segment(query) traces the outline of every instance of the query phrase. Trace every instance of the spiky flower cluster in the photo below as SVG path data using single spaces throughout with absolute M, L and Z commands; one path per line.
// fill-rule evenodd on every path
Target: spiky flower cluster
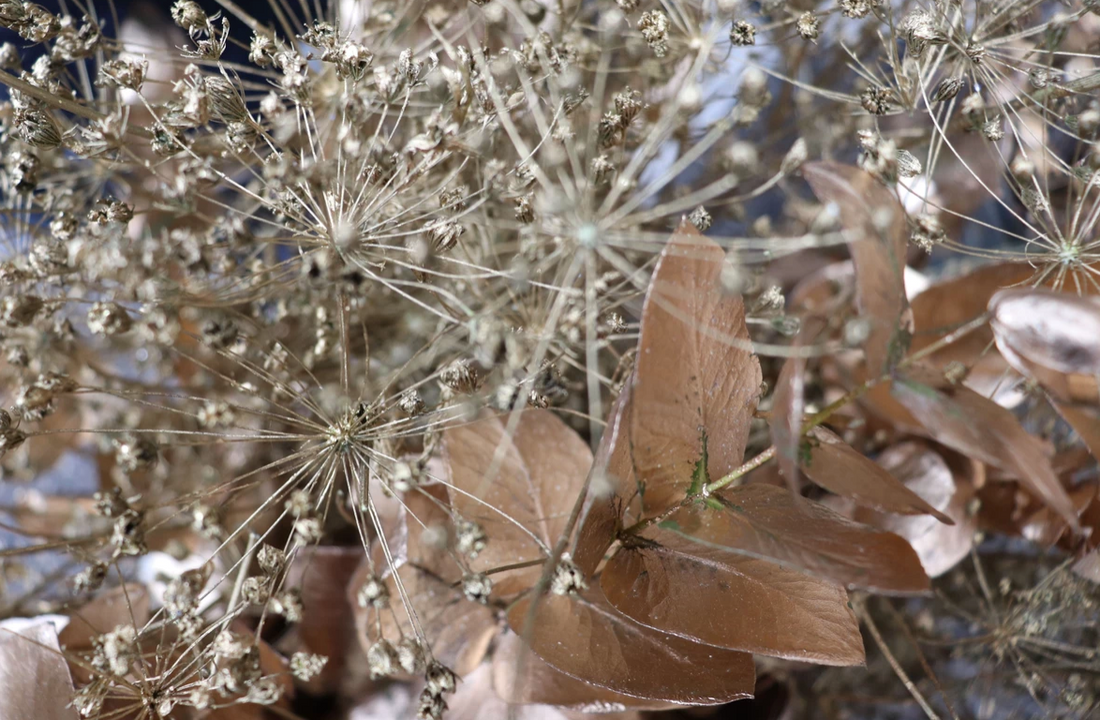
M 912 244 L 930 253 L 1027 259 L 1039 280 L 1099 290 L 1094 264 L 1100 257 L 1100 20 L 1095 3 L 927 3 L 850 0 L 819 6 L 672 0 L 270 3 L 274 11 L 253 16 L 248 2 L 210 12 L 193 0 L 175 0 L 160 24 L 129 20 L 119 30 L 93 12 L 54 13 L 34 3 L 0 0 L 0 24 L 21 38 L 0 47 L 0 81 L 9 91 L 0 108 L 0 354 L 0 451 L 4 481 L 78 474 L 86 503 L 54 503 L 34 486 L 3 511 L 28 532 L 4 563 L 13 593 L 4 614 L 36 609 L 122 591 L 153 561 L 172 565 L 144 603 L 127 598 L 130 620 L 69 648 L 83 669 L 76 706 L 84 717 L 110 717 L 122 705 L 165 718 L 180 709 L 283 703 L 295 684 L 328 693 L 338 687 L 347 648 L 312 637 L 321 584 L 336 584 L 379 630 L 363 646 L 371 677 L 417 676 L 423 683 L 418 716 L 439 719 L 456 684 L 401 583 L 406 498 L 431 497 L 447 522 L 424 527 L 421 542 L 458 564 L 461 593 L 493 612 L 494 575 L 469 566 L 494 540 L 482 518 L 463 516 L 428 491 L 448 482 L 438 467 L 440 431 L 467 422 L 483 409 L 553 408 L 593 441 L 632 366 L 639 304 L 668 233 L 685 217 L 728 250 L 728 290 L 746 294 L 761 347 L 785 347 L 799 331 L 776 284 L 792 285 L 789 258 L 845 243 L 829 208 L 812 203 L 795 176 L 807 157 L 846 155 L 898 193 L 909 213 Z M 578 573 L 553 577 L 556 592 L 584 585 Z M 287 666 L 267 658 L 277 635 Z

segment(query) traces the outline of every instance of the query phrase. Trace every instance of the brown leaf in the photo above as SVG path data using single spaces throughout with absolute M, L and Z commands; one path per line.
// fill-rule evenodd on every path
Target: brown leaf
M 906 539 L 917 553 L 926 572 L 931 577 L 938 577 L 949 570 L 968 554 L 974 542 L 976 520 L 967 510 L 974 493 L 973 485 L 967 477 L 956 478 L 950 467 L 938 453 L 917 442 L 904 442 L 887 449 L 877 459 L 878 464 L 909 489 L 954 521 L 951 525 L 942 523 L 929 516 L 900 516 L 857 509 L 853 519 L 894 533 Z
M 864 348 L 870 374 L 879 375 L 890 371 L 905 354 L 913 330 L 912 316 L 905 293 L 904 274 L 908 236 L 905 212 L 894 193 L 861 169 L 830 162 L 806 163 L 802 169 L 803 175 L 821 202 L 836 205 L 842 227 L 852 235 L 849 246 L 856 272 L 856 303 L 860 314 L 870 325 Z
M 862 588 L 885 593 L 911 594 L 928 591 L 929 582 L 914 551 L 904 540 L 896 535 L 850 521 L 820 504 L 794 495 L 785 489 L 763 484 L 751 484 L 721 491 L 702 502 L 689 505 L 660 526 L 703 546 L 710 546 L 767 560 L 852 588 Z
M 139 632 L 149 619 L 150 598 L 147 589 L 142 585 L 133 583 L 108 590 L 70 614 L 70 623 L 57 635 L 61 646 L 73 650 L 86 650 L 92 648 L 92 639 L 96 636 L 112 631 L 118 626 L 133 624 Z
M 448 429 L 444 434 L 444 451 L 449 473 L 452 506 L 462 517 L 480 522 L 489 539 L 486 548 L 469 564 L 475 572 L 538 559 L 558 540 L 592 463 L 591 452 L 582 440 L 556 416 L 546 410 L 526 410 L 520 417 L 514 438 L 507 437 L 505 419 L 485 415 L 472 423 Z M 494 592 L 501 598 L 514 595 L 531 587 L 542 573 L 538 565 L 494 576 Z
M 861 665 L 865 660 L 861 635 L 843 588 L 769 562 L 693 541 L 666 530 L 650 527 L 636 546 L 623 547 L 612 556 L 599 580 L 611 606 L 643 625 L 709 645 L 777 657 L 834 665 Z
M 832 432 L 819 425 L 809 432 L 809 460 L 802 465 L 803 472 L 816 484 L 838 495 L 850 498 L 860 505 L 892 513 L 907 515 L 927 514 L 946 524 L 954 524 L 951 519 L 925 501 L 882 467 L 855 450 Z
M 78 715 L 75 709 L 69 706 L 75 692 L 68 665 L 61 653 L 57 632 L 50 622 L 42 622 L 16 632 L 0 626 L 0 718 L 36 720 L 77 720 Z
M 475 669 L 485 656 L 499 625 L 491 607 L 469 600 L 451 584 L 407 563 L 396 570 L 425 635 L 429 639 L 433 656 L 461 677 Z M 390 640 L 415 634 L 407 612 L 401 602 L 394 579 L 391 575 L 385 582 L 391 598 L 391 610 L 380 613 L 380 626 L 375 623 L 373 613 L 356 609 L 356 625 L 364 651 L 382 637 Z M 357 592 L 366 575 L 359 575 L 352 583 L 353 592 Z
M 446 505 L 447 491 L 442 485 L 423 485 L 401 498 L 405 508 L 399 521 L 406 539 L 407 555 L 399 561 L 397 572 L 409 601 L 427 638 L 431 641 L 433 656 L 461 676 L 473 671 L 481 663 L 497 630 L 497 621 L 490 607 L 468 600 L 455 584 L 464 574 L 450 553 L 454 542 L 453 525 Z M 375 572 L 381 573 L 390 596 L 390 607 L 380 612 L 372 608 L 361 608 L 358 603 L 358 592 L 371 573 L 365 560 L 349 585 L 348 600 L 353 610 L 358 635 L 364 652 L 380 638 L 394 639 L 416 634 L 403 603 L 394 576 L 384 574 L 384 557 L 375 552 Z
M 920 351 L 986 312 L 990 299 L 1000 290 L 1029 281 L 1034 272 L 1028 264 L 1004 263 L 984 266 L 958 277 L 934 284 L 912 299 L 915 330 L 909 352 Z M 990 395 L 998 385 L 1003 385 L 1006 363 L 999 354 L 989 350 L 994 340 L 992 329 L 987 325 L 982 325 L 921 360 L 923 364 L 942 370 L 951 362 L 961 363 L 970 369 L 966 383 L 980 393 Z
M 613 406 L 590 472 L 593 474 L 589 489 L 590 501 L 582 517 L 572 557 L 574 562 L 587 578 L 593 576 L 621 527 L 625 504 L 637 497 L 633 466 L 629 450 L 630 382 L 624 386 Z M 639 507 L 635 513 L 627 512 L 628 518 L 640 511 Z
M 347 594 L 350 581 L 364 557 L 364 550 L 360 547 L 315 546 L 303 548 L 296 554 L 287 571 L 286 586 L 300 588 L 303 608 L 302 621 L 297 624 L 295 636 L 288 640 L 288 653 L 301 650 L 326 656 L 328 660 L 320 673 L 305 685 L 312 693 L 332 692 L 340 683 L 347 661 L 347 653 L 354 640 L 354 618 Z
M 671 238 L 659 260 L 643 307 L 638 353 L 631 398 L 630 437 L 635 476 L 644 486 L 643 505 L 647 513 L 659 512 L 679 502 L 690 487 L 695 466 L 704 455 L 704 436 L 706 441 L 706 469 L 711 481 L 723 477 L 742 463 L 750 425 L 762 378 L 759 363 L 753 354 L 741 297 L 721 292 L 719 278 L 724 260 L 724 250 L 685 221 Z
M 518 636 L 509 632 L 501 637 L 493 652 L 492 669 L 492 683 L 498 697 L 511 704 L 541 704 L 558 706 L 581 712 L 604 712 L 612 708 L 662 710 L 676 706 L 669 703 L 632 697 L 578 680 L 556 670 L 532 652 Z
M 624 695 L 679 704 L 719 704 L 751 696 L 754 688 L 755 671 L 751 655 L 702 645 L 641 626 L 614 610 L 595 584 L 583 593 L 574 596 L 550 595 L 541 598 L 535 611 L 528 645 L 547 663 L 559 671 Z M 513 630 L 522 635 L 533 597 L 525 594 L 508 611 L 508 621 Z
M 941 374 L 918 366 L 907 368 L 893 383 L 891 393 L 920 421 L 928 435 L 944 445 L 991 465 L 1013 471 L 1030 491 L 1062 516 L 1076 532 L 1079 528 L 1075 512 L 1069 498 L 1054 471 L 1041 441 L 1025 431 L 1010 411 L 964 386 L 951 386 L 943 380 Z

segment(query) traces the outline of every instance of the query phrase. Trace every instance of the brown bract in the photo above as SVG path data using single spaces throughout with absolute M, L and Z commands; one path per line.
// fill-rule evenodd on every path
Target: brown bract
M 526 410 L 519 418 L 513 436 L 507 432 L 508 417 L 483 416 L 474 422 L 446 430 L 444 434 L 444 450 L 449 477 L 451 505 L 462 517 L 480 523 L 489 539 L 484 550 L 469 562 L 471 570 L 477 572 L 539 559 L 558 541 L 592 462 L 592 453 L 580 437 L 551 412 L 543 410 Z M 494 578 L 494 593 L 501 597 L 511 596 L 528 589 L 536 582 L 542 571 L 538 566 L 497 574 Z
M 0 718 L 38 720 L 77 720 L 79 714 L 69 705 L 74 695 L 73 683 L 66 660 L 61 653 L 56 630 L 50 622 L 42 622 L 16 632 L 0 626 Z
M 929 583 L 913 550 L 904 540 L 896 535 L 850 521 L 822 505 L 791 494 L 787 489 L 764 484 L 749 484 L 719 492 L 704 502 L 690 504 L 662 526 L 703 547 L 719 548 L 763 559 L 849 587 L 896 594 L 922 593 L 928 590 Z
M 718 704 L 751 697 L 756 679 L 752 655 L 702 645 L 639 625 L 609 606 L 596 584 L 582 593 L 573 596 L 551 595 L 540 598 L 535 610 L 530 634 L 526 639 L 531 648 L 552 667 L 566 674 L 624 695 L 679 704 Z M 509 609 L 508 622 L 514 631 L 523 632 L 532 602 L 532 595 L 524 595 Z
M 1029 490 L 1063 517 L 1075 531 L 1079 527 L 1075 512 L 1066 491 L 1054 472 L 1046 449 L 1040 440 L 1026 431 L 1012 413 L 991 400 L 962 385 L 950 385 L 941 373 L 915 364 L 896 377 L 890 391 L 921 424 L 928 435 L 944 445 L 993 466 L 1012 471 Z
M 600 583 L 610 603 L 621 612 L 647 626 L 714 646 L 777 657 L 835 665 L 860 665 L 865 660 L 857 621 L 847 603 L 847 593 L 841 587 L 760 559 L 742 555 L 730 549 L 703 544 L 668 530 L 649 528 L 641 541 L 617 551 L 605 567 Z
M 702 458 L 706 438 L 706 473 L 714 481 L 741 465 L 762 377 L 747 330 L 744 305 L 740 296 L 723 293 L 718 282 L 725 256 L 721 247 L 701 235 L 690 223 L 683 222 L 672 237 L 658 261 L 643 309 L 637 362 L 633 381 L 630 422 L 630 441 L 636 479 L 644 486 L 643 505 L 647 513 L 657 513 L 677 503 L 689 488 L 696 463 Z
M 1001 291 L 991 299 L 989 308 L 993 316 L 991 322 L 998 349 L 1015 370 L 1037 382 L 1049 395 L 1056 409 L 1071 425 L 1094 456 L 1100 455 L 1100 318 L 1100 307 L 1095 300 L 1044 290 L 1022 289 Z
M 976 519 L 969 511 L 968 507 L 975 493 L 973 484 L 969 477 L 955 475 L 942 456 L 922 443 L 907 441 L 888 448 L 877 459 L 877 464 L 942 514 L 951 518 L 954 522 L 945 524 L 928 515 L 901 516 L 862 509 L 855 510 L 854 519 L 892 532 L 906 539 L 916 551 L 927 574 L 931 577 L 938 577 L 953 567 L 968 554 L 975 541 Z
M 831 431 L 821 425 L 812 429 L 809 434 L 809 457 L 802 467 L 803 472 L 816 484 L 836 494 L 850 498 L 860 505 L 892 513 L 907 515 L 929 514 L 942 522 L 951 525 L 953 521 L 880 466 L 854 449 Z
M 851 236 L 848 243 L 855 267 L 856 285 L 856 304 L 860 314 L 869 324 L 867 337 L 863 345 L 869 372 L 876 376 L 890 371 L 906 353 L 913 328 L 913 318 L 905 294 L 904 273 L 908 236 L 905 211 L 894 194 L 869 174 L 857 168 L 830 162 L 814 162 L 802 166 L 803 175 L 819 199 L 824 203 L 835 205 L 842 228 Z

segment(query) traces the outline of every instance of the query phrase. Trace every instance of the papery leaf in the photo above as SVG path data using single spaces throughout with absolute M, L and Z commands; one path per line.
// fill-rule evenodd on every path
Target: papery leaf
M 705 471 L 712 482 L 741 465 L 762 376 L 747 330 L 744 305 L 739 296 L 723 293 L 718 282 L 725 256 L 721 247 L 701 234 L 686 220 L 671 238 L 658 261 L 643 309 L 637 360 L 631 398 L 630 441 L 636 479 L 645 486 L 642 502 L 647 513 L 659 512 L 679 502 L 692 485 L 695 468 L 706 450 Z
M 792 494 L 787 489 L 761 484 L 750 484 L 721 491 L 702 502 L 690 504 L 660 526 L 700 545 L 764 559 L 852 588 L 861 588 L 886 593 L 910 594 L 928 591 L 929 582 L 914 551 L 904 540 L 896 535 L 850 521 L 822 505 Z
M 556 416 L 546 410 L 526 410 L 520 416 L 514 439 L 506 434 L 506 419 L 485 415 L 474 422 L 447 429 L 444 434 L 444 455 L 449 471 L 452 507 L 463 517 L 481 524 L 488 538 L 486 548 L 470 561 L 470 568 L 476 572 L 539 559 L 557 542 L 592 463 L 591 452 L 582 440 Z M 542 573 L 538 565 L 494 576 L 494 593 L 502 598 L 530 588 Z
M 893 382 L 891 392 L 922 424 L 927 434 L 944 445 L 988 464 L 1014 472 L 1027 488 L 1064 518 L 1076 532 L 1079 527 L 1072 503 L 1051 466 L 1050 460 L 1040 440 L 1026 432 L 1010 411 L 964 386 L 947 384 L 939 373 L 917 366 L 909 368 Z
M 931 577 L 937 577 L 948 571 L 967 555 L 973 545 L 976 531 L 976 519 L 967 509 L 975 493 L 972 482 L 964 477 L 957 478 L 940 454 L 920 443 L 904 442 L 887 449 L 877 459 L 877 464 L 933 507 L 953 520 L 952 524 L 945 524 L 930 516 L 902 516 L 859 509 L 854 514 L 855 520 L 892 532 L 906 539 L 917 553 L 926 572 Z
M 535 653 L 560 672 L 624 695 L 679 704 L 711 705 L 751 697 L 755 682 L 755 671 L 751 655 L 702 645 L 641 626 L 618 612 L 608 604 L 596 583 L 578 595 L 548 595 L 539 599 L 526 641 Z M 508 611 L 509 626 L 522 637 L 533 599 L 531 595 L 524 595 Z
M 498 629 L 498 622 L 492 607 L 468 600 L 454 585 L 410 564 L 404 564 L 396 571 L 425 636 L 430 639 L 433 656 L 462 677 L 475 669 L 485 656 Z M 411 621 L 401 601 L 394 577 L 390 575 L 385 581 L 391 600 L 391 609 L 380 613 L 376 624 L 373 612 L 356 607 L 355 619 L 357 631 L 364 651 L 381 638 L 391 639 L 415 635 Z M 357 593 L 367 575 L 363 571 L 351 582 L 351 594 Z
M 69 706 L 74 696 L 74 688 L 68 664 L 61 653 L 56 628 L 50 622 L 42 622 L 15 632 L 0 624 L 0 718 L 36 720 L 77 720 L 78 715 L 75 709 Z
M 533 652 L 516 634 L 508 632 L 499 639 L 493 653 L 492 666 L 492 683 L 498 697 L 511 704 L 541 704 L 557 706 L 580 712 L 598 712 L 602 715 L 611 708 L 661 710 L 677 706 L 670 703 L 627 696 L 571 677 L 554 669 Z
M 587 714 L 542 704 L 510 705 L 498 697 L 494 687 L 495 681 L 494 672 L 497 666 L 484 663 L 461 682 L 455 694 L 447 698 L 448 708 L 444 717 L 452 720 L 580 720 L 591 716 Z M 607 720 L 641 720 L 641 715 L 636 711 L 613 711 L 613 706 L 604 706 L 594 711 L 600 713 L 597 717 Z
M 1100 306 L 1093 300 L 1042 290 L 1013 290 L 999 292 L 990 302 L 989 308 L 993 315 L 991 323 L 998 348 L 1004 357 L 1018 372 L 1038 382 L 1049 395 L 1055 408 L 1075 430 L 1094 456 L 1100 457 L 1100 338 Z
M 362 561 L 364 552 L 362 547 L 311 546 L 300 549 L 295 555 L 287 570 L 285 586 L 301 588 L 302 620 L 296 624 L 294 634 L 279 645 L 288 655 L 299 650 L 326 656 L 328 659 L 321 673 L 305 684 L 313 692 L 331 692 L 338 686 L 347 663 L 348 651 L 354 641 L 355 620 L 347 594 L 350 581 Z
M 669 531 L 650 527 L 635 544 L 621 548 L 612 556 L 599 580 L 610 605 L 643 625 L 709 645 L 784 658 L 833 665 L 861 665 L 866 660 L 857 620 L 849 607 L 847 594 L 843 588 L 761 559 L 738 554 L 722 548 L 701 544 Z
M 640 513 L 640 503 L 630 452 L 629 434 L 630 400 L 631 389 L 628 381 L 614 403 L 591 469 L 592 477 L 589 487 L 590 500 L 581 520 L 572 557 L 578 568 L 588 577 L 594 575 L 621 526 L 624 513 L 630 518 Z
M 856 272 L 856 304 L 860 314 L 869 324 L 867 339 L 863 345 L 870 374 L 876 376 L 889 372 L 905 355 L 913 329 L 912 316 L 906 296 L 904 278 L 908 237 L 905 211 L 895 194 L 862 169 L 830 162 L 814 162 L 802 166 L 803 175 L 821 202 L 835 205 L 843 228 L 850 235 L 849 246 Z
M 951 519 L 925 501 L 882 467 L 855 450 L 832 432 L 821 426 L 812 429 L 808 435 L 808 459 L 802 466 L 803 472 L 816 484 L 838 495 L 850 498 L 860 505 L 888 512 L 906 515 L 927 514 L 946 524 L 954 524 Z
M 1000 290 L 1027 282 L 1035 272 L 1027 263 L 1003 263 L 984 266 L 963 275 L 934 284 L 911 300 L 915 329 L 909 352 L 917 352 L 979 317 L 986 312 L 990 299 Z M 999 385 L 1004 386 L 1004 373 L 1007 367 L 1003 358 L 989 350 L 994 339 L 992 329 L 987 325 L 981 325 L 923 359 L 922 364 L 942 370 L 951 362 L 961 363 L 969 369 L 967 384 L 977 391 L 989 396 Z
M 453 559 L 454 531 L 447 503 L 447 489 L 440 484 L 428 484 L 406 493 L 401 500 L 405 510 L 399 524 L 403 526 L 407 550 L 406 557 L 399 562 L 395 573 L 388 573 L 384 557 L 376 548 L 373 555 L 375 570 L 382 578 L 389 594 L 389 609 L 360 608 L 358 601 L 359 590 L 370 575 L 369 565 L 364 561 L 349 585 L 348 599 L 353 609 L 357 631 L 364 652 L 381 638 L 390 639 L 416 635 L 397 585 L 397 577 L 401 580 L 406 596 L 426 636 L 431 640 L 433 656 L 462 676 L 478 667 L 499 627 L 492 607 L 467 600 L 457 584 L 464 572 Z

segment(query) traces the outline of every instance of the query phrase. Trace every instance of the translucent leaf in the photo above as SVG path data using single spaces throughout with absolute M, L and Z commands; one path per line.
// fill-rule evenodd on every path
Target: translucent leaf
M 1028 264 L 1003 263 L 984 266 L 965 274 L 933 285 L 912 300 L 915 331 L 910 348 L 910 352 L 917 352 L 979 317 L 986 311 L 990 300 L 999 290 L 1026 282 L 1035 272 Z M 988 350 L 994 339 L 992 329 L 987 325 L 982 325 L 923 359 L 924 364 L 942 370 L 951 362 L 963 363 L 969 370 L 966 383 L 978 392 L 989 395 L 1000 386 L 1004 387 L 1004 372 L 1008 368 L 1003 358 Z
M 1095 301 L 1066 294 L 1033 289 L 1003 291 L 994 296 L 989 305 L 992 316 L 991 322 L 998 348 L 1007 360 L 1020 372 L 1035 379 L 1058 400 L 1065 403 L 1083 402 L 1098 404 L 1097 383 L 1100 376 L 1100 306 Z
M 861 665 L 865 659 L 857 620 L 848 605 L 845 589 L 763 560 L 692 541 L 673 532 L 650 527 L 636 546 L 620 548 L 608 563 L 599 580 L 609 602 L 619 611 L 646 626 L 715 646 L 778 657 L 834 665 Z
M 75 693 L 67 661 L 61 654 L 57 631 L 51 623 L 43 622 L 15 632 L 0 625 L 0 718 L 44 720 L 78 720 L 76 709 L 69 707 Z
M 879 465 L 862 455 L 829 430 L 820 426 L 809 432 L 808 458 L 802 465 L 803 472 L 816 484 L 838 495 L 850 498 L 860 505 L 888 512 L 907 515 L 928 514 L 947 524 L 953 524 L 952 520 L 927 502 Z
M 549 595 L 539 599 L 526 640 L 535 653 L 558 671 L 624 695 L 679 704 L 711 705 L 751 697 L 755 681 L 755 671 L 751 655 L 702 645 L 641 626 L 611 608 L 595 583 L 582 594 L 573 596 Z M 524 595 L 508 611 L 508 623 L 522 637 L 532 601 L 532 595 Z
M 862 318 L 869 323 L 867 338 L 863 344 L 870 374 L 877 375 L 889 372 L 906 353 L 912 333 L 912 316 L 905 293 L 904 273 L 908 240 L 906 215 L 895 194 L 867 173 L 857 168 L 830 162 L 818 162 L 805 164 L 801 171 L 820 201 L 835 206 L 843 229 L 850 234 L 849 246 L 856 272 L 856 304 Z
M 640 337 L 631 398 L 630 440 L 636 478 L 644 485 L 643 505 L 647 513 L 659 512 L 680 501 L 693 482 L 693 473 L 703 454 L 706 437 L 706 471 L 712 481 L 724 476 L 742 463 L 751 419 L 759 393 L 761 373 L 746 327 L 744 306 L 740 296 L 723 293 L 718 282 L 726 255 L 720 246 L 699 234 L 691 224 L 684 221 L 668 243 L 656 267 L 642 312 Z
M 886 593 L 910 594 L 928 591 L 929 582 L 913 549 L 897 535 L 853 522 L 819 504 L 794 495 L 786 489 L 762 484 L 749 484 L 719 492 L 705 501 L 689 505 L 660 526 L 700 546 L 735 552 L 768 560 L 852 588 L 861 588 Z

